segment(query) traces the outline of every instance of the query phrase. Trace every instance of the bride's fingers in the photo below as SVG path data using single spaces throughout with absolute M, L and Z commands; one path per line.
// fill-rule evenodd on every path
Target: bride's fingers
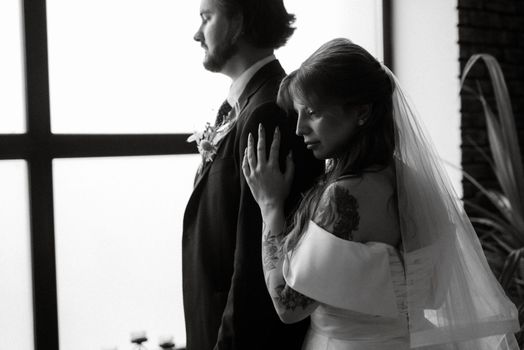
M 258 129 L 258 133 L 257 152 L 257 156 L 258 164 L 263 166 L 266 162 L 266 144 L 265 131 L 261 123 L 260 122 Z
M 294 164 L 292 155 L 292 151 L 290 150 L 286 158 L 286 167 L 284 175 L 285 181 L 289 184 L 291 183 L 294 175 Z
M 247 151 L 248 153 L 248 149 L 247 146 L 244 152 L 242 163 L 242 168 L 244 176 L 249 183 L 249 177 L 251 173 L 251 170 L 248 162 Z
M 275 129 L 272 142 L 271 145 L 268 163 L 274 166 L 278 166 L 279 162 L 278 160 L 279 156 L 280 140 L 280 134 L 278 126 Z
M 247 155 L 247 159 L 249 167 L 250 167 L 250 171 L 253 171 L 256 167 L 256 163 L 254 145 L 254 140 L 252 134 L 250 133 L 248 137 Z

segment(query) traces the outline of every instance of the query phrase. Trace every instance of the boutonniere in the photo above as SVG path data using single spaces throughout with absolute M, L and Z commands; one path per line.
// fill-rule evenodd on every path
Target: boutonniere
M 195 132 L 190 136 L 188 137 L 187 142 L 196 142 L 198 150 L 202 157 L 204 163 L 213 160 L 213 158 L 216 154 L 218 147 L 218 141 L 216 137 L 218 129 L 217 127 L 213 126 L 208 122 L 205 126 L 204 130 Z

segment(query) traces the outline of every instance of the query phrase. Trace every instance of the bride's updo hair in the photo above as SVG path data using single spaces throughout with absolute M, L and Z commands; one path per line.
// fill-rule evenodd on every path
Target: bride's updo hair
M 382 66 L 369 52 L 347 39 L 339 38 L 327 42 L 317 50 L 297 69 L 284 78 L 280 86 L 277 102 L 282 109 L 293 112 L 293 101 L 297 101 L 314 109 L 320 109 L 324 106 L 341 106 L 345 108 L 361 105 L 370 105 L 370 111 L 365 123 L 359 127 L 355 135 L 349 141 L 347 151 L 333 159 L 329 159 L 328 170 L 324 177 L 305 197 L 296 213 L 291 235 L 288 240 L 288 248 L 292 248 L 295 244 L 313 212 L 320 197 L 327 186 L 343 175 L 350 174 L 359 176 L 366 172 L 380 170 L 393 164 L 394 140 L 394 131 L 392 111 L 392 96 L 394 84 Z

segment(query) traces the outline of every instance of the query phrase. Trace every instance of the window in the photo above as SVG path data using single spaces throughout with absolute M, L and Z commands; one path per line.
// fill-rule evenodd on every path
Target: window
M 278 57 L 282 62 L 286 71 L 294 70 L 311 54 L 326 41 L 338 37 L 345 37 L 365 48 L 379 60 L 383 60 L 383 44 L 382 5 L 381 1 L 373 0 L 325 0 L 320 3 L 313 1 L 285 0 L 287 10 L 296 15 L 296 30 L 289 42 L 277 52 Z
M 214 118 L 215 111 L 227 93 L 229 82 L 223 75 L 208 73 L 202 67 L 202 49 L 192 38 L 199 22 L 198 4 L 166 0 L 69 0 L 25 1 L 0 4 L 0 40 L 7 40 L 14 56 L 0 62 L 0 74 L 11 72 L 8 92 L 0 80 L 0 96 L 12 104 L 1 104 L 0 137 L 0 189 L 9 188 L 11 196 L 0 199 L 0 204 L 16 215 L 2 221 L 1 238 L 17 249 L 20 278 L 17 298 L 1 295 L 10 303 L 24 303 L 23 316 L 13 335 L 25 333 L 17 348 L 28 350 L 129 348 L 129 332 L 145 330 L 153 347 L 160 336 L 173 335 L 178 346 L 185 346 L 180 279 L 180 241 L 182 216 L 199 160 L 194 147 L 185 141 L 189 134 Z M 322 43 L 336 36 L 345 36 L 364 46 L 378 57 L 382 57 L 381 1 L 363 0 L 327 0 L 317 4 L 296 0 L 287 0 L 286 7 L 297 15 L 297 31 L 287 46 L 276 52 L 286 70 L 292 70 Z M 26 192 L 30 200 L 13 206 L 11 198 L 24 198 Z M 1 314 L 0 324 L 2 328 L 7 316 Z M 9 271 L 0 270 L 3 278 Z
M 187 133 L 200 128 L 220 105 L 225 97 L 215 91 L 228 92 L 228 79 L 222 75 L 215 77 L 201 67 L 202 49 L 192 38 L 200 22 L 198 3 L 167 0 L 146 1 L 110 0 L 73 0 L 67 1 L 47 0 L 51 111 L 52 132 L 59 133 Z
M 0 221 L 0 274 L 2 285 L 0 292 L 0 328 L 1 332 L 0 341 L 0 348 L 5 349 L 13 348 L 27 350 L 33 349 L 33 336 L 31 265 L 28 206 L 27 195 L 27 168 L 24 160 L 0 160 Z
M 442 159 L 454 166 L 447 168 L 457 195 L 462 196 L 462 173 L 456 169 L 461 165 L 461 154 L 459 80 L 460 72 L 458 34 L 458 19 L 457 0 L 423 1 L 398 0 L 394 2 L 393 15 L 393 40 L 395 47 L 393 60 L 396 74 L 406 90 L 415 103 L 422 120 L 434 142 L 435 147 Z
M 0 4 L 0 47 L 2 47 L 2 54 L 0 60 L 0 100 L 0 133 L 20 133 L 25 131 L 25 126 L 23 72 L 23 64 L 22 53 L 23 53 L 22 40 L 21 1 L 2 1 Z
M 120 346 L 128 341 L 130 331 L 145 330 L 154 343 L 161 336 L 171 334 L 177 343 L 185 342 L 184 319 L 182 313 L 181 282 L 181 253 L 180 248 L 183 212 L 192 189 L 191 185 L 199 160 L 198 155 L 65 159 L 53 161 L 55 210 L 55 239 L 56 243 L 60 345 L 61 349 L 77 348 L 81 349 Z

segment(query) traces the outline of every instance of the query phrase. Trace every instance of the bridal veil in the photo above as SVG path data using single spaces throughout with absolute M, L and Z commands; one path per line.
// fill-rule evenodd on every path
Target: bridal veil
M 430 140 L 418 120 L 417 114 L 392 72 L 384 66 L 394 87 L 393 98 L 396 149 L 394 154 L 397 185 L 399 216 L 401 225 L 403 256 L 406 276 L 410 342 L 412 348 L 471 350 L 507 350 L 519 349 L 513 333 L 519 330 L 518 314 L 515 306 L 508 298 L 490 270 L 481 246 L 473 227 L 454 191 Z

